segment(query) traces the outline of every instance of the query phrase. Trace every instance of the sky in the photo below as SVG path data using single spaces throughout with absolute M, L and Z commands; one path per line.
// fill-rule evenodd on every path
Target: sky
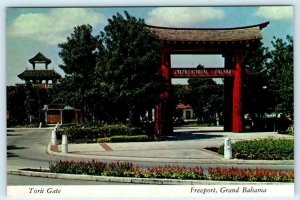
M 33 7 L 10 7 L 6 8 L 6 85 L 13 85 L 16 83 L 24 83 L 17 76 L 27 68 L 31 68 L 31 64 L 27 61 L 39 52 L 40 52 L 53 61 L 48 68 L 54 68 L 59 74 L 65 75 L 58 65 L 63 63 L 58 54 L 60 50 L 58 44 L 66 41 L 66 39 L 73 31 L 74 26 L 88 23 L 93 26 L 93 35 L 99 34 L 107 24 L 107 20 L 118 12 L 123 14 L 124 10 L 128 11 L 130 15 L 144 19 L 146 24 L 159 26 L 174 27 L 199 28 L 221 28 L 247 26 L 261 23 L 267 21 L 271 22 L 262 32 L 264 45 L 270 47 L 274 36 L 278 38 L 285 38 L 287 34 L 294 35 L 293 26 L 293 6 L 248 6 L 224 7 L 220 6 L 218 7 L 72 7 L 50 7 L 45 8 Z M 195 67 L 199 64 L 209 67 L 215 66 L 220 67 L 224 66 L 224 61 L 221 55 L 216 56 L 206 55 L 171 55 L 171 67 Z M 175 79 L 172 83 L 184 83 L 185 80 Z

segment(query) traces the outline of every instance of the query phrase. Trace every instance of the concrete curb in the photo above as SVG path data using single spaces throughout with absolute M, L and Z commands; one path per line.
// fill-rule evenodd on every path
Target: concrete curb
M 134 161 L 155 162 L 168 162 L 173 163 L 171 162 L 177 163 L 175 162 L 188 163 L 210 164 L 248 164 L 269 165 L 282 165 L 289 166 L 294 165 L 294 161 L 292 160 L 282 160 L 278 161 L 270 160 L 243 160 L 233 159 L 229 160 L 225 159 L 204 159 L 182 158 L 175 158 L 177 159 L 169 158 L 156 158 L 158 157 L 153 158 L 147 157 L 149 158 L 141 157 L 117 156 L 91 155 L 76 154 L 68 153 L 55 152 L 51 150 L 51 145 L 50 142 L 47 148 L 47 153 L 51 155 L 64 157 L 77 158 L 81 158 L 98 159 L 111 160 L 130 161 Z
M 32 128 L 28 128 L 22 127 L 20 128 L 7 128 L 7 130 L 16 130 L 14 129 L 21 130 L 51 130 L 55 127 L 46 127 L 38 128 L 40 127 Z
M 91 175 L 81 175 L 67 174 L 63 174 L 44 172 L 27 171 L 23 170 L 8 169 L 7 172 L 8 174 L 13 175 L 27 176 L 36 177 L 50 178 L 63 179 L 75 180 L 94 181 L 106 182 L 125 183 L 147 184 L 164 185 L 238 185 L 236 184 L 243 185 L 262 185 L 260 184 L 269 185 L 280 185 L 284 184 L 287 185 L 291 185 L 295 183 L 275 182 L 250 182 L 228 181 L 221 181 L 199 180 L 190 180 L 170 179 L 166 179 L 144 178 L 122 177 L 95 176 Z

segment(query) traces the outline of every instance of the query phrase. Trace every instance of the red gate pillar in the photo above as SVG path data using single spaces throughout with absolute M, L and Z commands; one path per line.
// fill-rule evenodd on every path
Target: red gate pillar
M 233 83 L 234 77 L 224 77 L 224 119 L 224 131 L 229 132 L 233 131 L 232 130 L 232 106 L 233 88 Z M 231 54 L 226 54 L 224 55 L 225 59 L 225 69 L 232 69 L 234 68 L 233 55 Z
M 243 75 L 242 65 L 242 61 L 241 54 L 239 53 L 237 53 L 235 57 L 235 66 L 236 70 L 234 79 L 233 86 L 232 112 L 232 131 L 235 132 L 242 132 L 243 130 L 242 108 L 242 87 L 243 79 L 242 75 Z
M 160 95 L 160 102 L 155 108 L 155 130 L 161 134 L 164 134 L 169 133 L 170 135 L 173 131 L 172 116 L 172 111 L 170 103 L 170 95 L 171 77 L 170 72 L 171 74 L 170 67 L 170 53 L 167 49 L 163 49 L 161 53 L 161 72 L 165 80 L 165 88 L 164 92 Z

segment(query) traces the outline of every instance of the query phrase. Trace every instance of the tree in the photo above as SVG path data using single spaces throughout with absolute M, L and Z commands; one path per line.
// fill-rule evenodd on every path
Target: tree
M 268 48 L 263 46 L 263 43 L 259 43 L 259 45 L 254 49 L 245 53 L 243 62 L 250 70 L 250 74 L 246 78 L 243 87 L 244 87 L 243 92 L 244 90 L 243 97 L 243 108 L 244 113 L 250 114 L 252 120 L 259 119 L 263 118 L 264 114 L 273 110 L 274 105 L 274 101 L 272 101 L 272 95 L 269 91 L 267 86 L 268 82 L 267 69 L 267 63 L 270 57 L 270 53 Z M 268 99 L 268 101 L 265 100 Z
M 74 28 L 74 32 L 68 37 L 66 42 L 58 44 L 58 46 L 61 50 L 60 49 L 59 55 L 62 59 L 64 64 L 60 64 L 60 68 L 66 73 L 66 77 L 61 81 L 61 83 L 55 86 L 55 92 L 56 96 L 55 101 L 57 102 L 70 104 L 70 105 L 80 109 L 85 117 L 89 119 L 93 118 L 93 111 L 94 105 L 90 101 L 93 96 L 91 92 L 96 64 L 96 58 L 98 54 L 97 48 L 98 42 L 98 36 L 92 36 L 92 30 L 93 30 L 91 25 L 82 25 Z
M 100 34 L 100 38 L 99 43 L 103 44 L 103 50 L 97 65 L 97 70 L 98 77 L 97 86 L 109 100 L 109 103 L 127 105 L 129 113 L 128 115 L 131 125 L 135 125 L 137 123 L 139 115 L 147 109 L 151 108 L 158 99 L 162 86 L 162 77 L 159 73 L 160 63 L 160 43 L 152 32 L 145 27 L 144 20 L 140 19 L 137 19 L 124 11 L 125 17 L 118 13 L 108 20 L 108 24 Z
M 274 130 L 275 128 L 278 130 L 284 130 L 292 123 L 294 107 L 293 98 L 293 39 L 291 36 L 287 36 L 286 41 L 274 37 L 274 41 L 272 41 L 273 48 L 269 49 L 260 44 L 253 54 L 246 54 L 244 57 L 244 63 L 250 67 L 250 74 L 247 78 L 244 85 L 244 109 L 245 113 L 249 113 L 252 120 L 252 125 L 254 125 L 254 129 L 260 130 L 265 129 Z M 284 117 L 279 119 L 276 117 L 272 119 L 265 119 L 265 113 L 273 113 L 277 114 L 281 113 L 289 117 L 287 118 Z
M 9 111 L 9 117 L 8 126 L 17 124 L 21 124 L 24 120 L 27 117 L 26 112 L 24 105 L 25 100 L 26 96 L 25 91 L 25 86 L 21 85 L 22 86 L 7 86 L 7 111 Z
M 262 117 L 265 112 L 281 112 L 293 117 L 293 109 L 294 105 L 293 100 L 293 38 L 288 35 L 285 42 L 281 39 L 274 38 L 275 41 L 272 41 L 273 49 L 271 50 L 261 44 L 258 47 L 252 54 L 247 53 L 244 57 L 244 63 L 249 66 L 251 73 L 246 79 L 244 87 L 246 101 L 244 107 L 246 112 L 251 114 L 252 118 L 255 118 L 255 116 Z
M 173 118 L 174 117 L 179 119 L 182 118 L 182 111 L 177 109 L 177 105 L 181 103 L 184 104 L 188 104 L 188 102 L 190 102 L 190 96 L 189 87 L 188 89 L 187 85 L 172 85 L 171 89 L 172 93 L 172 99 L 171 103 L 174 108 Z
M 26 83 L 25 85 L 9 86 L 7 88 L 7 109 L 10 114 L 10 124 L 8 125 L 12 125 L 23 124 L 29 117 L 29 122 L 37 121 L 42 121 L 42 115 L 40 115 L 40 109 L 42 109 L 44 105 L 50 103 L 52 100 L 51 90 L 44 88 L 40 88 L 36 86 L 31 83 Z
M 174 100 L 175 104 L 177 104 L 181 102 L 185 103 L 188 102 L 189 98 L 189 88 L 184 85 L 173 85 L 172 87 L 173 91 L 172 93 Z
M 288 115 L 293 119 L 294 105 L 294 99 L 293 68 L 293 39 L 289 34 L 286 38 L 286 41 L 274 37 L 272 44 L 274 48 L 270 53 L 271 55 L 270 60 L 267 65 L 268 69 L 267 71 L 267 75 L 269 78 L 269 82 L 267 86 L 274 94 L 276 106 L 275 109 L 276 112 L 282 112 Z
M 190 86 L 190 103 L 195 111 L 196 115 L 201 122 L 206 123 L 211 123 L 215 121 L 216 119 L 216 113 L 219 117 L 223 110 L 223 85 L 220 85 L 210 78 L 192 78 L 188 80 L 188 82 Z

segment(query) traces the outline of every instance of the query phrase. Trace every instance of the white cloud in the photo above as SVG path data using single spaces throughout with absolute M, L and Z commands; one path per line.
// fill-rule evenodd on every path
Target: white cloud
M 10 36 L 28 38 L 32 39 L 49 44 L 57 44 L 61 42 L 65 41 L 67 35 L 72 32 L 74 26 L 90 23 L 94 27 L 105 21 L 105 17 L 103 14 L 94 12 L 90 9 L 84 8 L 52 8 L 49 12 L 45 13 L 28 13 L 19 15 L 8 29 L 8 33 Z
M 204 7 L 160 7 L 162 8 L 157 8 L 153 9 L 149 14 L 148 12 L 148 18 L 146 19 L 146 23 L 150 25 L 167 26 L 174 26 L 178 27 L 183 26 L 191 26 L 197 24 L 206 22 L 210 20 L 217 20 L 222 19 L 225 17 L 225 13 L 222 9 L 218 8 Z
M 289 20 L 293 18 L 293 7 L 291 6 L 268 6 L 266 7 L 259 7 L 257 11 L 255 13 L 256 16 L 264 18 L 271 20 L 275 20 L 282 21 Z

